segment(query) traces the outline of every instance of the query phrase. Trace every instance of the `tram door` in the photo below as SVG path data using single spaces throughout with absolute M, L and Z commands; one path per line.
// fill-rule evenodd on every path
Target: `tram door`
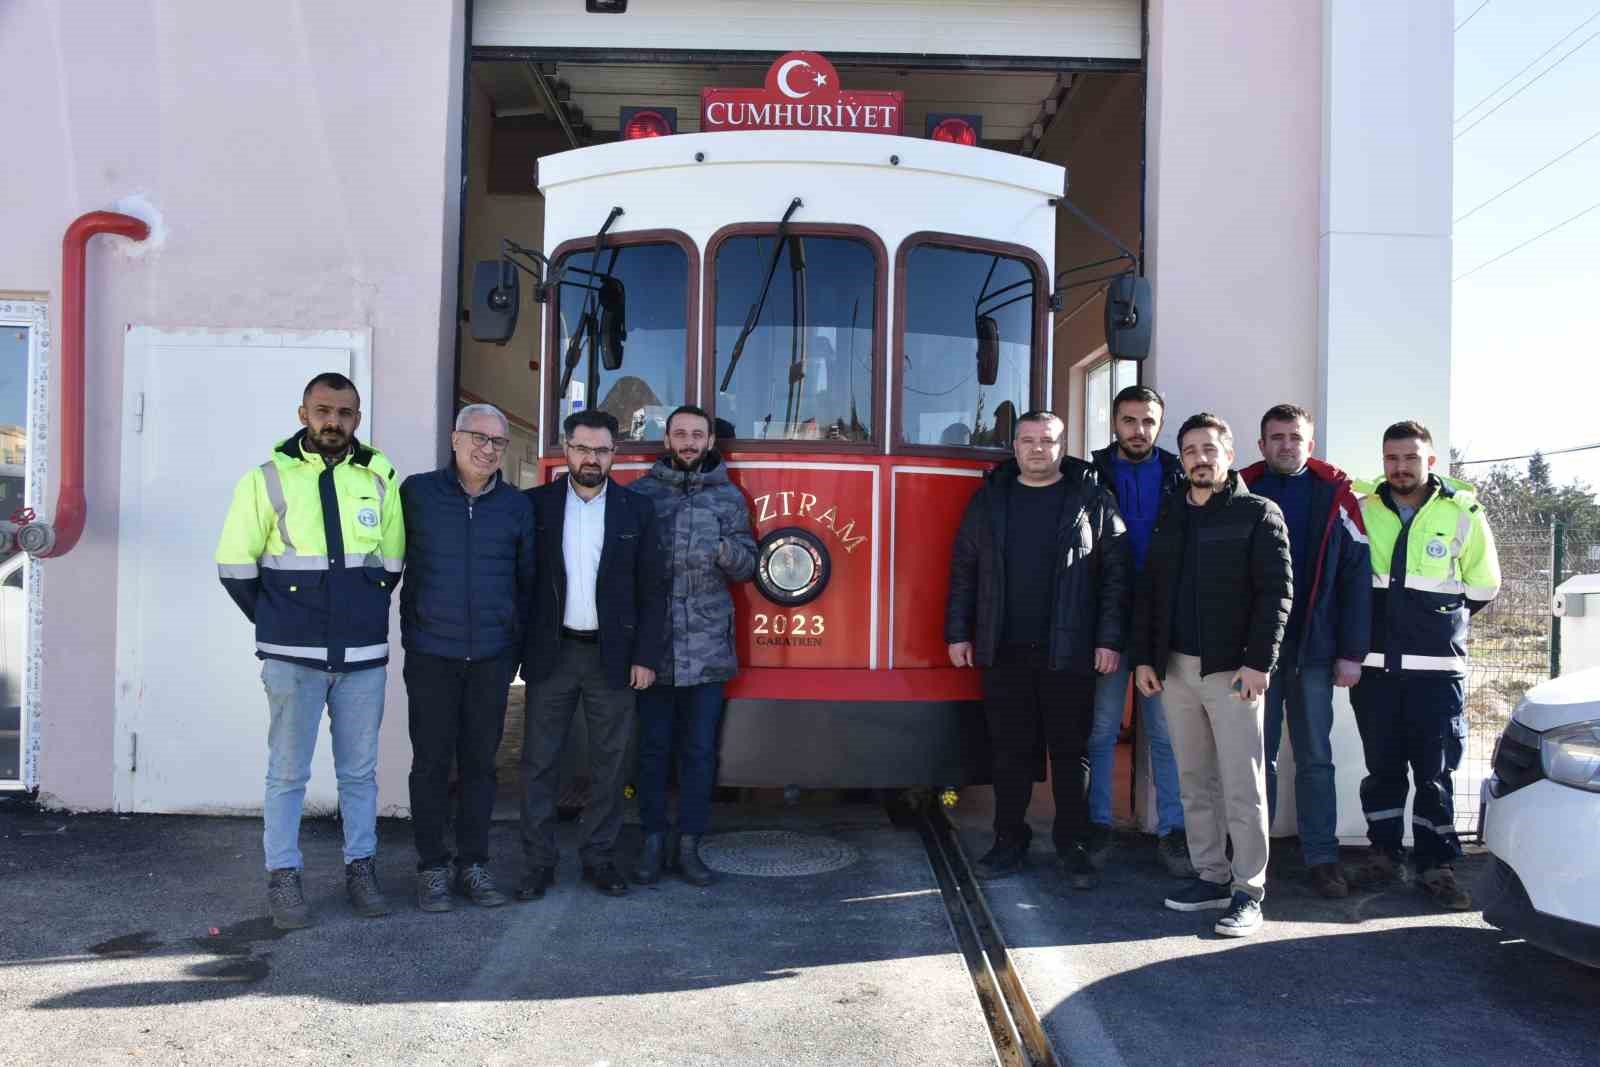
M 0 548 L 0 790 L 27 788 L 30 784 L 30 702 L 26 696 L 29 688 L 30 618 L 28 599 L 37 566 L 8 537 Z M 0 519 L 9 518 L 29 504 L 29 405 L 32 377 L 29 354 L 40 339 L 34 333 L 39 328 L 32 315 L 22 316 L 17 305 L 0 303 Z

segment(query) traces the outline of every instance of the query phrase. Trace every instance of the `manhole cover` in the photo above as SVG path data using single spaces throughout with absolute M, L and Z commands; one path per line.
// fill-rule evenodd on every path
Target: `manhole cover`
M 707 839 L 700 845 L 700 855 L 706 865 L 719 872 L 760 877 L 786 877 L 811 875 L 835 871 L 854 864 L 859 858 L 859 852 L 850 845 L 830 838 L 787 831 L 744 831 L 718 834 Z

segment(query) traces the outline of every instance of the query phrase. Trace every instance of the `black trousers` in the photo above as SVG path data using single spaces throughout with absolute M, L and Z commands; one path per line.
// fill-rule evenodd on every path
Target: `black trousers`
M 634 727 L 636 694 L 631 688 L 614 688 L 608 680 L 599 645 L 563 637 L 551 675 L 530 690 L 521 765 L 522 780 L 521 833 L 525 859 L 529 867 L 557 865 L 556 804 L 563 750 L 580 703 L 586 718 L 591 782 L 590 799 L 584 814 L 585 835 L 579 846 L 580 861 L 587 867 L 614 861 L 614 846 L 622 825 L 627 746 Z
M 408 694 L 408 716 L 413 755 L 409 784 L 415 845 L 421 870 L 446 866 L 452 858 L 445 839 L 449 810 L 449 780 L 453 762 L 459 769 L 459 814 L 456 827 L 456 844 L 460 861 L 467 863 L 487 863 L 490 823 L 497 790 L 495 757 L 502 738 L 514 654 L 511 650 L 491 659 L 468 661 L 407 652 L 403 674 Z
M 1027 835 L 1025 816 L 1038 770 L 1042 769 L 1041 752 L 1048 750 L 1056 813 L 1052 836 L 1058 853 L 1087 838 L 1089 830 L 1088 809 L 1089 762 L 1086 748 L 1092 724 L 1096 676 L 1048 669 L 1048 649 L 1041 646 L 1001 646 L 994 664 L 983 672 L 984 707 L 991 745 L 995 806 L 994 827 L 997 837 Z

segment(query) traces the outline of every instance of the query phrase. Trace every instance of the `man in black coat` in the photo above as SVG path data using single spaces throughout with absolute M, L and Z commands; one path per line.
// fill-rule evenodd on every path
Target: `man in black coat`
M 1291 607 L 1293 588 L 1290 541 L 1278 505 L 1250 493 L 1231 467 L 1234 455 L 1231 431 L 1222 419 L 1203 412 L 1187 419 L 1178 432 L 1179 454 L 1189 482 L 1186 492 L 1169 494 L 1163 502 L 1136 595 L 1132 648 L 1136 686 L 1145 696 L 1162 693 L 1178 769 L 1190 855 L 1199 878 L 1165 898 L 1166 907 L 1181 911 L 1226 910 L 1213 929 L 1222 936 L 1246 937 L 1260 928 L 1268 850 L 1262 708 Z M 1230 837 L 1233 851 L 1231 864 L 1225 851 Z
M 614 846 L 621 825 L 626 746 L 633 729 L 636 693 L 651 686 L 663 654 L 668 587 L 664 559 L 658 547 L 654 503 L 610 479 L 618 426 L 611 414 L 591 409 L 570 414 L 563 425 L 569 474 L 527 493 L 533 505 L 541 577 L 535 599 L 534 620 L 524 645 L 524 675 L 530 685 L 522 758 L 523 785 L 521 831 L 527 868 L 515 894 L 521 901 L 541 898 L 553 880 L 558 855 L 555 836 L 556 798 L 563 747 L 580 698 L 586 715 L 592 792 L 585 816 L 587 835 L 579 847 L 584 879 L 605 895 L 625 895 L 628 886 L 615 865 Z
M 990 737 L 995 808 L 993 848 L 976 864 L 979 875 L 996 878 L 1016 870 L 1025 860 L 1032 835 L 1025 818 L 1038 764 L 1038 741 L 1042 736 L 1049 752 L 1056 812 L 1053 836 L 1058 855 L 1075 888 L 1092 889 L 1098 878 L 1089 858 L 1087 741 L 1092 723 L 1096 677 L 1118 670 L 1131 593 L 1131 570 L 1124 525 L 1091 465 L 1064 455 L 1064 424 L 1052 412 L 1032 411 L 1016 420 L 1012 459 L 992 473 L 968 505 L 953 548 L 945 629 L 949 656 L 955 667 L 983 667 L 984 710 Z
M 506 903 L 487 869 L 490 821 L 497 788 L 495 758 L 502 736 L 508 692 L 528 621 L 535 585 L 534 517 L 525 496 L 503 481 L 498 467 L 509 440 L 506 416 L 490 404 L 474 404 L 461 409 L 452 438 L 453 461 L 441 470 L 410 476 L 400 488 L 408 541 L 400 610 L 413 759 L 409 781 L 414 837 L 418 855 L 417 899 L 422 911 L 450 911 L 452 891 L 483 907 Z M 445 840 L 451 764 L 459 767 L 460 811 L 456 832 L 455 874 L 451 878 L 452 857 Z

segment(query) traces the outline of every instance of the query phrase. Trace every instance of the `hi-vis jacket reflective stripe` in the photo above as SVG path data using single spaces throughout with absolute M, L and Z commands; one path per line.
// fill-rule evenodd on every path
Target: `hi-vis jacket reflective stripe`
M 401 572 L 405 548 L 403 515 L 394 468 L 382 454 L 356 441 L 345 458 L 330 468 L 318 453 L 303 451 L 304 430 L 275 447 L 268 460 L 238 482 L 215 555 L 223 586 L 256 626 L 256 654 L 340 673 L 386 664 L 389 600 Z
M 1466 674 L 1466 639 L 1469 615 L 1489 603 L 1499 592 L 1500 574 L 1493 536 L 1469 484 L 1430 475 L 1431 492 L 1409 524 L 1403 524 L 1386 484 L 1366 484 L 1362 510 L 1371 549 L 1373 591 L 1371 649 L 1363 665 L 1387 671 Z

